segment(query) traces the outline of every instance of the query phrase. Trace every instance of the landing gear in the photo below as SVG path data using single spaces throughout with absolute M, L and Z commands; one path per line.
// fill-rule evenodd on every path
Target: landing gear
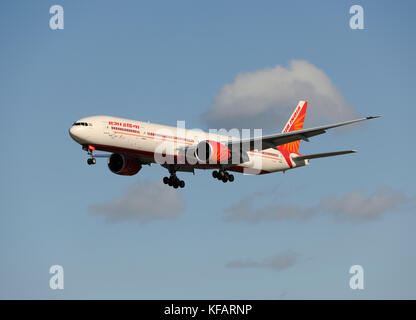
M 169 177 L 164 177 L 163 179 L 163 183 L 173 187 L 176 189 L 179 188 L 177 187 L 184 188 L 185 187 L 185 183 L 184 181 L 179 179 L 176 175 L 172 175 Z
M 87 163 L 88 165 L 92 165 L 96 164 L 96 160 L 94 156 L 95 147 L 94 147 L 90 145 L 87 150 L 88 154 L 91 157 L 87 159 Z
M 218 171 L 214 170 L 212 173 L 213 178 L 223 181 L 225 183 L 229 181 L 232 182 L 234 181 L 234 176 L 226 171 L 222 169 L 221 169 Z
M 178 187 L 183 188 L 185 187 L 185 182 L 177 177 L 175 171 L 173 170 L 169 170 L 170 172 L 170 177 L 164 177 L 163 179 L 163 183 L 173 187 L 173 188 L 177 189 Z

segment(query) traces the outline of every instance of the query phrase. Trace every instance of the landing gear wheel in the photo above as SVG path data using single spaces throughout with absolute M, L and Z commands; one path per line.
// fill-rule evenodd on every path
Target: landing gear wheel
M 229 181 L 232 182 L 234 181 L 234 177 L 231 173 L 228 178 Z
M 87 164 L 90 165 L 96 164 L 96 159 L 94 158 L 88 158 L 87 160 Z
M 169 177 L 165 177 L 163 178 L 163 182 L 176 189 L 180 187 L 180 188 L 184 188 L 185 186 L 185 182 L 179 179 L 176 175 L 176 171 L 175 171 L 173 166 L 169 167 L 168 168 L 170 175 Z
M 221 180 L 225 183 L 229 180 L 228 179 L 226 175 L 224 175 Z
M 218 171 L 214 170 L 212 173 L 213 178 L 218 178 Z

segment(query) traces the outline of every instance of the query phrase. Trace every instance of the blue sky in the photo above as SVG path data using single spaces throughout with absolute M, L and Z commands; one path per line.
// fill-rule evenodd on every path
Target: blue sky
M 414 194 L 413 149 L 414 96 L 416 63 L 414 59 L 416 23 L 412 17 L 416 5 L 411 1 L 256 1 L 87 1 L 2 1 L 0 5 L 0 88 L 2 157 L 0 157 L 1 184 L 0 298 L 130 298 L 147 299 L 170 298 L 260 298 L 264 299 L 345 298 L 415 298 L 416 276 Z M 160 167 L 146 167 L 135 177 L 121 177 L 111 173 L 102 159 L 93 167 L 86 166 L 86 155 L 68 135 L 68 128 L 76 120 L 88 115 L 104 114 L 173 125 L 184 119 L 189 127 L 206 127 L 203 114 L 212 107 L 214 97 L 241 72 L 249 73 L 278 65 L 287 67 L 292 59 L 306 61 L 325 73 L 356 113 L 362 116 L 380 114 L 384 117 L 344 131 L 329 133 L 301 143 L 301 153 L 309 153 L 358 148 L 359 154 L 312 161 L 310 167 L 257 177 L 237 175 L 234 184 L 220 184 L 211 178 L 211 173 L 198 171 L 196 175 L 181 173 L 188 186 L 177 193 L 185 207 L 175 218 L 141 224 L 134 220 L 111 223 L 90 211 L 91 206 L 111 201 L 136 186 L 137 192 L 159 182 L 167 171 Z M 352 190 L 358 190 L 368 197 L 382 188 L 401 195 L 400 201 L 371 220 L 339 221 L 323 209 L 309 219 L 250 222 L 244 221 L 226 221 L 227 209 L 253 195 L 256 207 L 292 205 L 308 210 L 328 197 L 342 198 Z M 65 30 L 53 31 L 49 28 L 49 8 L 56 3 L 64 7 Z M 65 290 L 49 289 L 49 267 L 55 264 L 63 265 L 65 273 Z M 365 272 L 365 290 L 349 289 L 349 267 L 356 264 L 362 265 Z M 365 30 L 350 30 L 349 9 L 355 3 L 364 7 Z M 295 260 L 285 268 L 272 268 L 264 260 L 294 252 Z M 254 260 L 256 267 L 229 268 L 229 262 Z M 311 102 L 304 126 L 315 124 L 307 119 L 314 109 Z M 286 119 L 276 119 L 276 131 L 280 130 Z

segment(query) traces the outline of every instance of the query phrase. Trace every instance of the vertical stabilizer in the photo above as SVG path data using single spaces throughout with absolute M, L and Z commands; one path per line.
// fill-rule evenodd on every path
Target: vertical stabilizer
M 307 105 L 307 101 L 299 101 L 299 102 L 296 108 L 286 124 L 282 132 L 283 133 L 299 130 L 303 129 L 303 125 L 304 123 Z M 277 148 L 280 150 L 284 150 L 290 153 L 298 153 L 300 143 L 300 139 L 296 141 L 292 142 L 282 145 Z

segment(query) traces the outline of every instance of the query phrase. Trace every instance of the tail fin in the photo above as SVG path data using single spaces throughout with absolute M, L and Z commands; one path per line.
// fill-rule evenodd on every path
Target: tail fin
M 296 108 L 286 124 L 282 132 L 283 133 L 299 130 L 303 129 L 304 120 L 307 107 L 307 101 L 299 101 L 299 102 Z M 278 149 L 287 151 L 290 153 L 297 153 L 299 149 L 300 139 L 296 141 L 292 142 L 279 146 Z

